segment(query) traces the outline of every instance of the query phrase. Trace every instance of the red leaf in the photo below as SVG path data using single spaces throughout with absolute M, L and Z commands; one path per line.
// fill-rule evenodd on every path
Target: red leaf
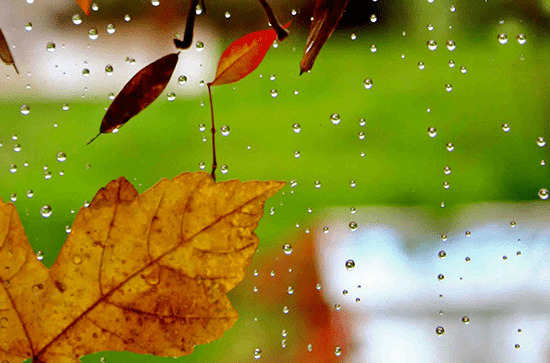
M 217 68 L 216 76 L 214 80 L 207 85 L 211 86 L 226 84 L 236 82 L 242 79 L 256 69 L 261 63 L 270 47 L 277 38 L 275 30 L 271 29 L 251 33 L 244 36 L 233 42 L 221 55 Z M 286 30 L 290 23 L 288 23 L 284 27 Z
M 7 65 L 13 65 L 14 68 L 17 73 L 19 73 L 17 68 L 14 62 L 14 60 L 6 40 L 1 29 L 0 30 L 0 59 Z
M 90 5 L 92 1 L 93 0 L 76 0 L 81 9 L 87 14 L 85 15 L 90 15 Z
M 311 24 L 310 30 L 306 44 L 303 57 L 300 64 L 301 73 L 309 71 L 313 66 L 315 60 L 321 49 L 333 32 L 342 16 L 347 4 L 349 0 L 317 0 L 313 15 L 314 19 Z
M 156 100 L 166 87 L 172 75 L 178 60 L 179 53 L 172 53 L 150 64 L 138 72 L 123 88 L 111 104 L 102 121 L 100 128 L 100 133 L 89 142 L 90 143 L 102 133 L 108 133 L 120 127 Z

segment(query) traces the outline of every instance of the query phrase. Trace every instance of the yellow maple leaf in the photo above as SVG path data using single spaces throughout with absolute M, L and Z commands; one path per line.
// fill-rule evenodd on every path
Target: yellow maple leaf
M 140 196 L 128 181 L 122 177 L 110 183 L 99 191 L 88 208 L 82 208 L 75 219 L 72 230 L 55 263 L 49 270 L 37 260 L 23 230 L 14 205 L 0 201 L 0 362 L 19 362 L 30 357 L 35 362 L 79 362 L 79 357 L 98 351 L 125 351 L 175 357 L 190 354 L 195 346 L 215 340 L 234 324 L 238 315 L 225 294 L 240 282 L 259 242 L 254 230 L 262 216 L 265 201 L 283 187 L 283 182 L 249 182 L 231 181 L 215 184 L 207 173 L 182 173 L 172 180 L 164 179 Z

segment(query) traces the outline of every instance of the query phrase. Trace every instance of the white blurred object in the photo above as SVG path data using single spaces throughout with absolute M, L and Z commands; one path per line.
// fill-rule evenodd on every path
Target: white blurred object
M 549 355 L 550 329 L 550 227 L 548 222 L 549 206 L 545 202 L 529 204 L 487 204 L 458 207 L 451 213 L 438 213 L 432 216 L 425 209 L 409 207 L 364 207 L 351 216 L 348 209 L 329 210 L 325 219 L 329 221 L 330 233 L 316 233 L 316 250 L 325 299 L 329 305 L 339 304 L 352 316 L 354 349 L 346 357 L 348 362 L 547 362 Z M 353 269 L 346 268 L 346 261 L 351 259 L 356 263 Z M 354 232 L 348 226 L 351 220 L 359 225 Z M 446 330 L 441 336 L 436 333 L 438 325 Z M 445 258 L 439 258 L 439 250 L 445 252 Z M 448 235 L 445 242 L 441 237 L 442 233 Z

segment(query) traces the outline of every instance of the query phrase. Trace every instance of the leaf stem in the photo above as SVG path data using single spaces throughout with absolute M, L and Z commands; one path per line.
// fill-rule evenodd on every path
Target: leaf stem
M 90 144 L 102 134 L 100 133 L 99 133 L 91 139 L 86 145 L 89 145 Z
M 183 41 L 181 41 L 178 39 L 174 39 L 175 46 L 179 49 L 188 49 L 192 43 L 194 26 L 196 14 L 196 8 L 200 0 L 191 0 L 191 2 L 186 22 Z
M 212 169 L 211 176 L 214 182 L 216 181 L 216 177 L 215 172 L 217 168 L 216 150 L 215 143 L 215 132 L 216 132 L 214 120 L 214 112 L 212 98 L 211 87 L 209 83 L 208 85 L 209 99 L 210 103 L 211 117 L 211 124 L 212 144 L 213 160 L 212 165 Z
M 270 6 L 267 2 L 266 0 L 259 0 L 260 3 L 264 9 L 268 18 L 268 20 L 271 25 L 276 32 L 277 34 L 278 40 L 281 41 L 285 39 L 289 34 L 288 30 L 284 29 L 282 25 L 278 20 L 275 15 Z

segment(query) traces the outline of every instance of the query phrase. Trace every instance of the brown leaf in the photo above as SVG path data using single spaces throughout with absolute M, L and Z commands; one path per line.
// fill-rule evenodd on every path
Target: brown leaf
M 238 39 L 228 46 L 222 54 L 218 63 L 215 80 L 211 82 L 207 86 L 216 86 L 236 82 L 244 78 L 258 67 L 262 61 L 275 40 L 277 39 L 277 32 L 271 28 L 266 30 L 250 33 Z M 287 23 L 284 27 L 286 29 L 291 23 Z
M 333 32 L 342 16 L 347 4 L 349 0 L 317 0 L 311 25 L 303 57 L 300 64 L 301 71 L 300 74 L 308 71 L 312 68 L 316 58 L 325 43 Z
M 81 9 L 87 14 L 85 15 L 90 15 L 90 5 L 92 2 L 92 0 L 76 0 Z
M 0 202 L 0 361 L 19 362 L 27 358 L 46 363 L 78 362 L 80 357 L 98 351 L 126 351 L 176 357 L 192 353 L 194 346 L 215 340 L 234 324 L 238 315 L 225 295 L 243 279 L 245 270 L 258 245 L 258 237 L 253 233 L 262 215 L 265 201 L 283 186 L 282 182 L 248 182 L 232 181 L 215 184 L 207 173 L 183 173 L 172 180 L 163 179 L 148 191 L 140 195 L 127 180 L 121 177 L 100 190 L 88 208 L 82 208 L 75 219 L 72 230 L 55 263 L 49 270 L 37 260 L 25 235 L 13 204 Z
M 0 57 L 5 64 L 8 65 L 13 65 L 14 68 L 17 74 L 19 74 L 19 72 L 16 66 L 8 44 L 3 33 L 1 29 L 0 30 Z
M 157 99 L 166 87 L 173 73 L 177 63 L 179 53 L 172 53 L 150 64 L 139 71 L 123 88 L 111 104 L 102 121 L 100 128 L 100 133 L 87 143 L 89 144 L 97 138 L 102 133 L 108 133 L 119 128 Z

